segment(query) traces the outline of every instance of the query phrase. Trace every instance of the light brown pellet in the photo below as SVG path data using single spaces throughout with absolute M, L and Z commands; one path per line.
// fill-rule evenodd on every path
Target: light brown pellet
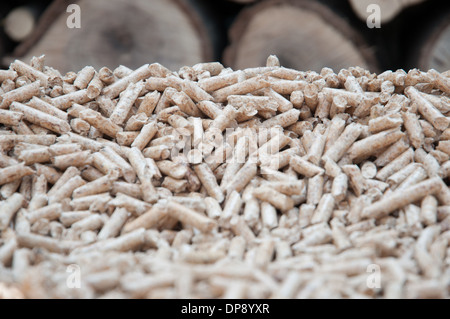
M 47 85 L 48 77 L 47 75 L 40 71 L 23 62 L 19 60 L 15 60 L 11 65 L 12 68 L 20 75 L 24 75 L 31 80 L 36 80 L 40 81 L 43 86 Z M 7 77 L 11 79 L 11 76 Z
M 221 189 L 217 183 L 217 181 L 210 167 L 206 164 L 200 164 L 195 166 L 194 165 L 194 170 L 200 181 L 205 188 L 209 195 L 215 199 L 220 203 L 224 200 L 224 195 Z
M 68 122 L 60 119 L 60 118 L 53 116 L 38 110 L 34 109 L 23 104 L 17 102 L 13 102 L 9 109 L 23 114 L 24 118 L 25 119 L 30 122 L 48 129 L 54 132 L 61 134 L 67 133 L 70 129 L 70 126 Z

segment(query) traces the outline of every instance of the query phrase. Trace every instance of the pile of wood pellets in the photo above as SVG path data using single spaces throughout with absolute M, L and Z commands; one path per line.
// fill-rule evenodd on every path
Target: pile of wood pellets
M 45 64 L 43 56 L 33 58 L 29 64 L 15 60 L 8 70 L 0 70 L 1 93 L 0 122 L 0 297 L 7 298 L 447 298 L 450 293 L 450 72 L 410 70 L 387 71 L 377 75 L 357 66 L 336 72 L 329 68 L 304 72 L 282 67 L 276 56 L 269 56 L 266 66 L 235 71 L 218 63 L 200 63 L 174 72 L 155 62 L 132 71 L 123 65 L 114 70 L 88 67 L 64 75 Z

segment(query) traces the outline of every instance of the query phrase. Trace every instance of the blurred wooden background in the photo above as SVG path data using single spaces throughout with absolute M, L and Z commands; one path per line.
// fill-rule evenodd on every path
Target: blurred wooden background
M 326 65 L 337 71 L 345 67 L 359 65 L 374 71 L 403 68 L 436 69 L 442 71 L 450 69 L 450 1 L 429 0 L 182 0 L 3 0 L 0 6 L 0 55 L 3 69 L 15 58 L 28 59 L 35 55 L 47 54 L 47 64 L 64 71 L 77 70 L 88 64 L 98 68 L 105 65 L 114 68 L 120 65 L 135 68 L 145 63 L 158 62 L 174 70 L 203 61 L 219 61 L 233 68 L 242 68 L 263 65 L 268 55 L 277 54 L 283 66 L 306 70 L 318 71 Z M 81 29 L 69 29 L 65 22 L 70 14 L 65 11 L 70 3 L 77 3 L 81 9 Z M 381 10 L 381 28 L 369 29 L 365 23 L 368 16 L 367 5 L 377 3 Z

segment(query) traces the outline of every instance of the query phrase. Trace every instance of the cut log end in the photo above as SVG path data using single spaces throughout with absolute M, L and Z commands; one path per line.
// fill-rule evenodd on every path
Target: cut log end
M 203 31 L 198 17 L 193 10 L 187 10 L 183 0 L 156 0 L 152 1 L 142 0 L 131 1 L 121 0 L 101 0 L 95 1 L 81 0 L 77 2 L 81 10 L 81 28 L 68 28 L 66 23 L 69 16 L 66 12 L 61 14 L 34 46 L 28 50 L 24 59 L 39 55 L 45 54 L 47 63 L 54 66 L 62 71 L 79 70 L 86 65 L 91 65 L 95 67 L 107 66 L 113 69 L 120 65 L 125 65 L 131 68 L 136 68 L 143 64 L 157 61 L 171 69 L 177 69 L 184 65 L 192 65 L 199 62 L 211 59 L 209 40 Z

